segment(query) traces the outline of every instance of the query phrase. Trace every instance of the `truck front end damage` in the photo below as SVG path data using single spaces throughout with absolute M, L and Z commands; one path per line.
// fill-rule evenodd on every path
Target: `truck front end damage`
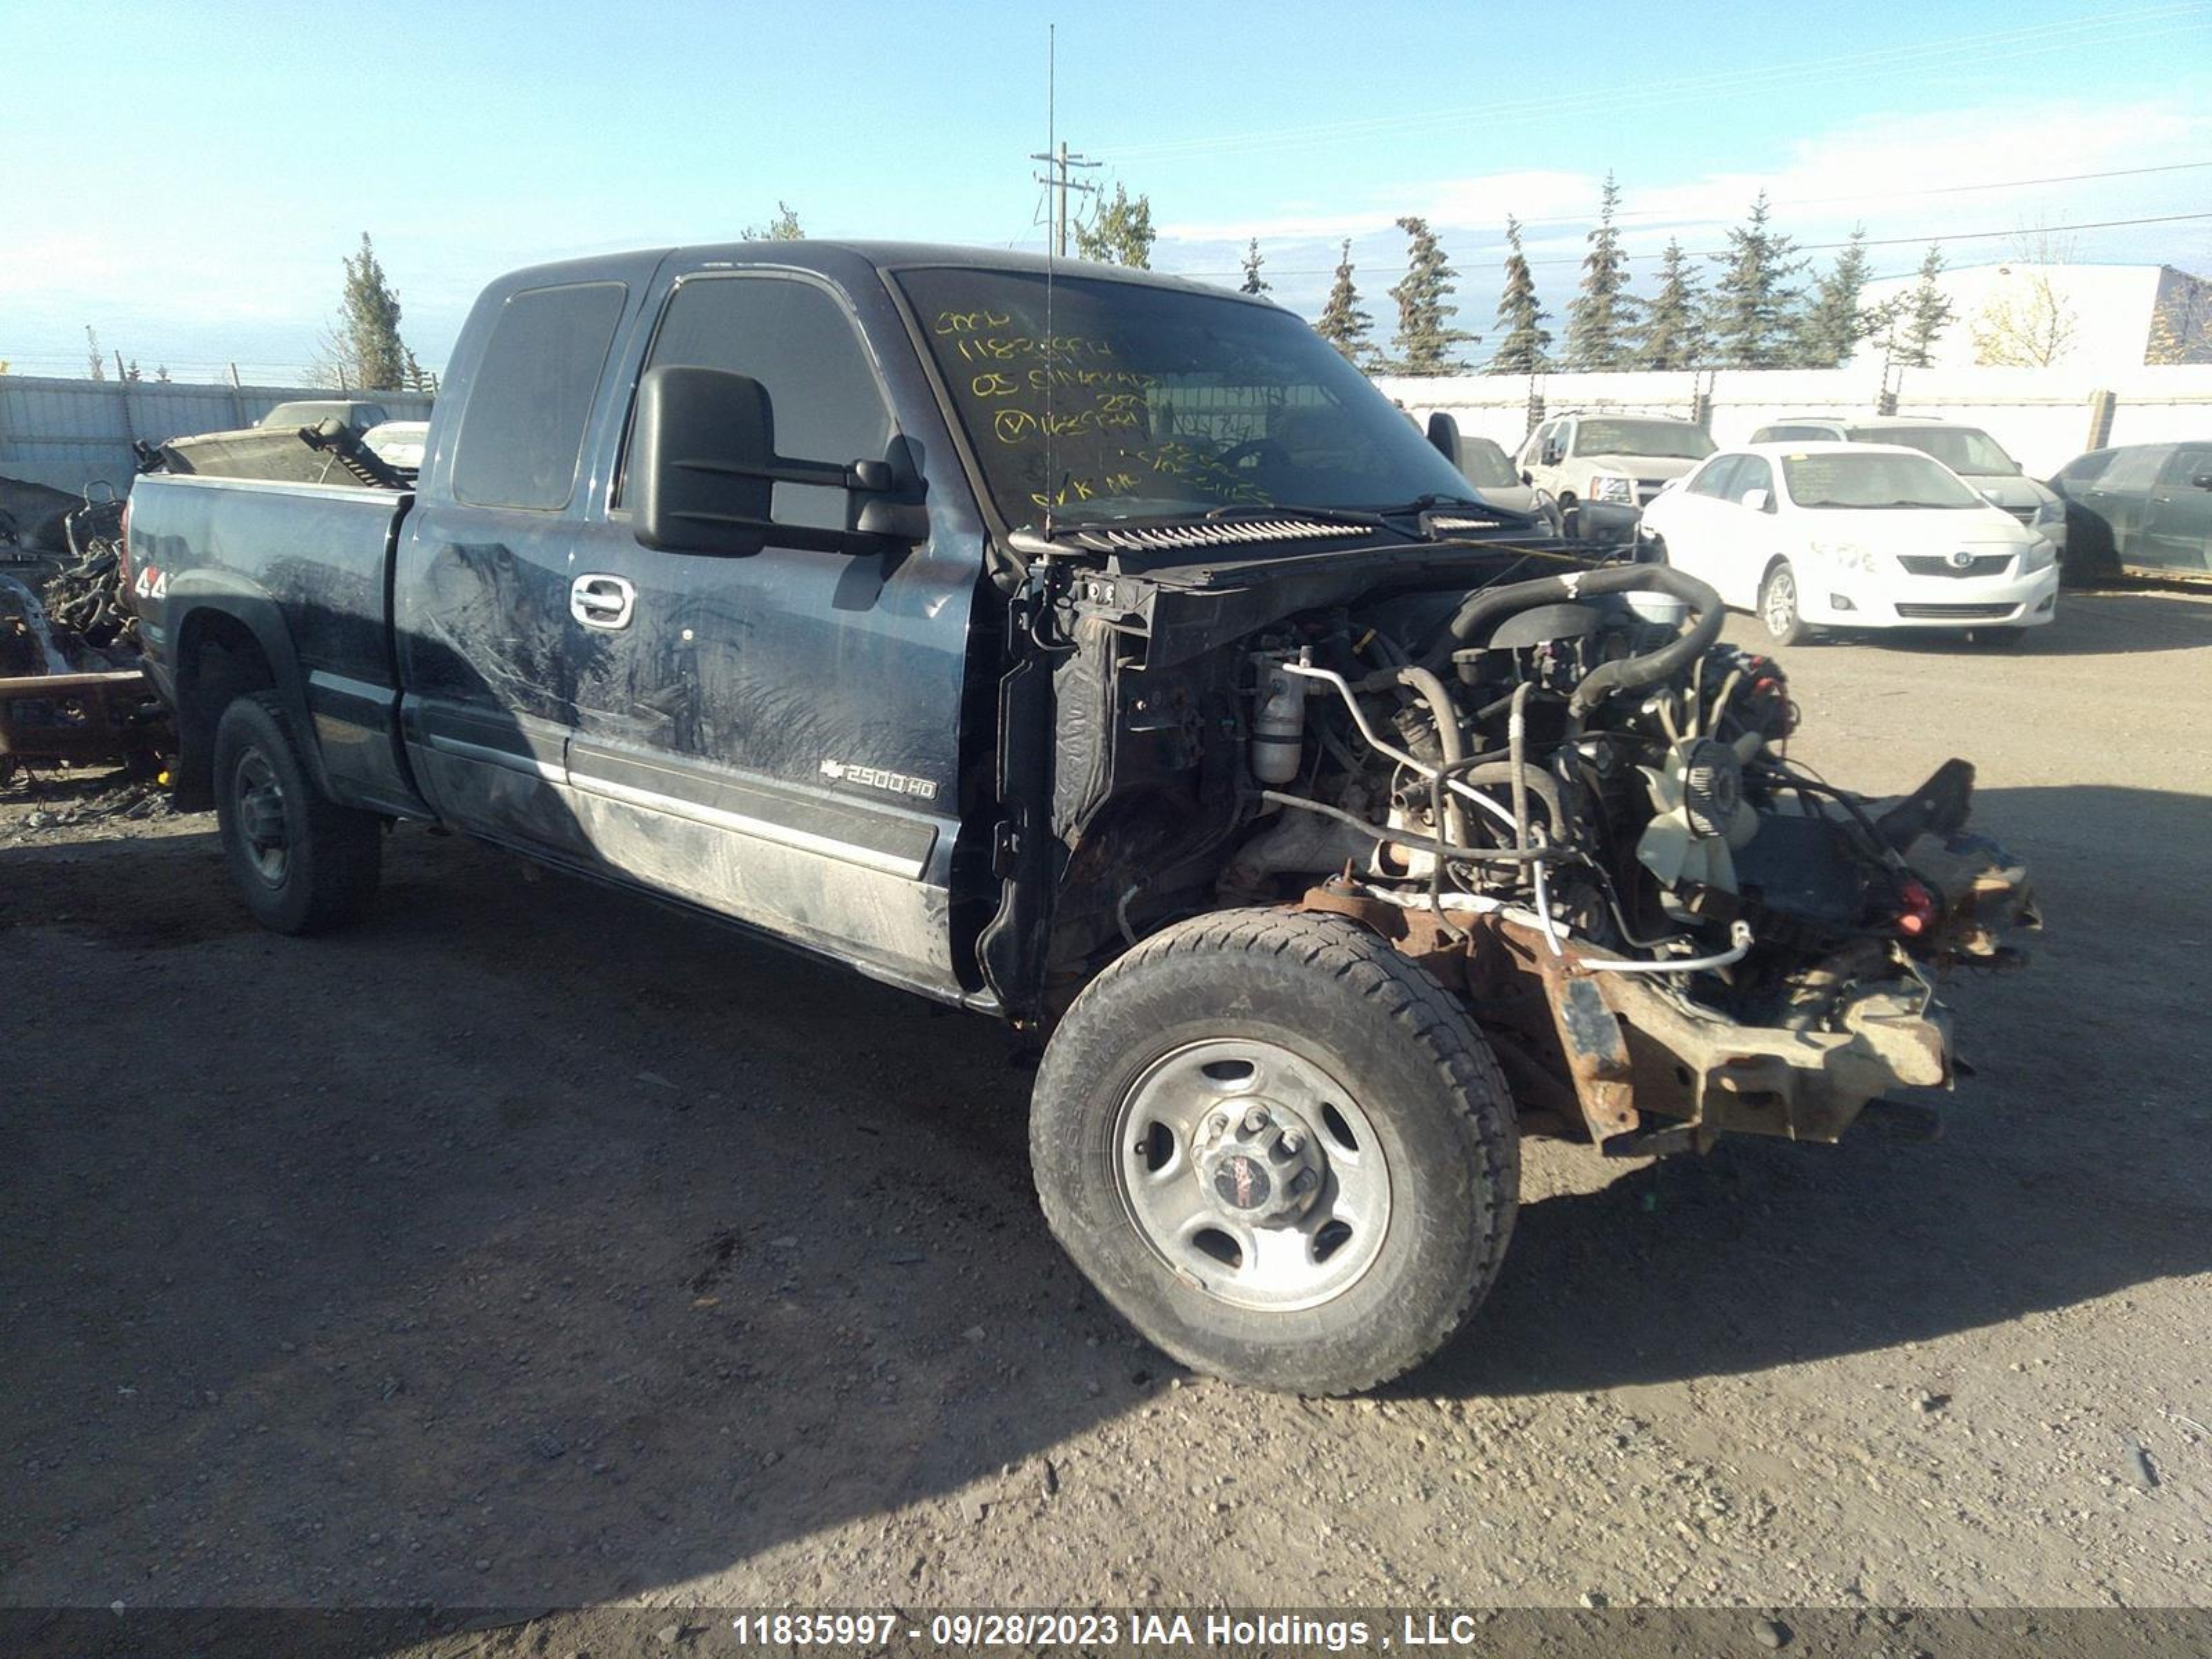
M 1973 769 L 1954 759 L 1903 798 L 1872 800 L 1832 786 L 1788 756 L 1798 715 L 1779 664 L 1719 641 L 1721 603 L 1705 586 L 1664 568 L 1571 565 L 1555 576 L 1472 587 L 1440 585 L 1412 548 L 1404 570 L 1340 601 L 1297 608 L 1220 640 L 1259 601 L 1224 571 L 1137 572 L 1120 562 L 1066 588 L 1066 651 L 1057 662 L 1062 765 L 1053 823 L 1065 860 L 1054 935 L 1060 982 L 1078 983 L 1130 938 L 1207 908 L 1266 904 L 1343 916 L 1383 937 L 1463 999 L 1511 1085 L 1524 1133 L 1583 1136 L 1614 1155 L 1703 1149 L 1728 1133 L 1832 1143 L 1865 1114 L 1928 1133 L 1932 1114 L 1887 1098 L 1893 1090 L 1948 1087 L 1957 1068 L 1937 980 L 1954 967 L 2005 968 L 2023 959 L 2006 939 L 2038 921 L 2025 871 L 1997 844 L 1967 830 Z

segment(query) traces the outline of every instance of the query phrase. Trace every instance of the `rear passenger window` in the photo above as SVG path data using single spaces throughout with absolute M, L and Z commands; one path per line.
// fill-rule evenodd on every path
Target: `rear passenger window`
M 896 429 L 892 414 L 855 325 L 836 296 L 809 281 L 771 276 L 690 277 L 679 284 L 667 303 L 647 363 L 708 367 L 743 374 L 761 382 L 771 398 L 775 451 L 784 458 L 838 464 L 884 459 Z M 840 489 L 777 482 L 773 514 L 781 523 L 844 529 L 850 497 Z
M 2172 453 L 2162 445 L 2122 450 L 2098 481 L 2098 488 L 2106 491 L 2126 493 L 2147 490 L 2153 483 L 2161 465 Z
M 502 307 L 470 388 L 454 464 L 453 487 L 456 499 L 473 505 L 542 510 L 561 510 L 571 498 L 590 411 L 622 313 L 627 289 L 621 283 L 602 283 L 526 290 L 513 295 Z

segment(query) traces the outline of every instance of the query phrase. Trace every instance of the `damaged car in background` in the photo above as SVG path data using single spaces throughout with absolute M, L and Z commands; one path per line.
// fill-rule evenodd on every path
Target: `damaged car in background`
M 369 908 L 387 825 L 425 820 L 705 912 L 924 994 L 1000 1018 L 1043 1047 L 1030 1122 L 1035 1179 L 1053 1232 L 1093 1283 L 1151 1341 L 1201 1370 L 1310 1394 L 1364 1389 L 1407 1370 L 1452 1338 L 1493 1281 L 1513 1228 L 1522 1134 L 1571 1136 L 1612 1155 L 1698 1150 L 1732 1133 L 1831 1142 L 1869 1114 L 1926 1127 L 1891 1091 L 1948 1085 L 1956 1069 L 1938 975 L 2016 960 L 2007 934 L 2035 917 L 2018 861 L 1969 828 L 1972 769 L 1954 760 L 1901 799 L 1865 799 L 1804 766 L 1784 667 L 1723 641 L 1720 598 L 1684 572 L 1592 557 L 1455 471 L 1449 422 L 1429 441 L 1299 319 L 1266 302 L 1167 278 L 964 250 L 815 241 L 648 252 L 516 273 L 491 285 L 462 333 L 415 480 L 380 481 L 362 465 L 309 483 L 161 475 L 138 483 L 128 533 L 153 677 L 179 715 L 180 794 L 216 806 L 240 894 L 270 927 L 314 933 Z

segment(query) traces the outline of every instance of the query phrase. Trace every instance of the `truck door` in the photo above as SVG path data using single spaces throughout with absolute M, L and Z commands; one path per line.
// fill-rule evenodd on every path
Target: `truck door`
M 925 436 L 902 430 L 880 368 L 845 295 L 823 278 L 795 270 L 702 268 L 678 276 L 637 369 L 674 363 L 732 369 L 758 380 L 771 395 L 777 453 L 808 461 L 887 460 L 910 475 L 926 451 L 944 472 L 927 480 L 933 537 L 921 546 L 862 556 L 775 544 L 745 558 L 648 550 L 632 539 L 618 485 L 609 517 L 622 532 L 586 575 L 609 583 L 631 609 L 597 629 L 605 654 L 577 691 L 577 729 L 567 757 L 576 806 L 600 859 L 632 881 L 800 939 L 896 981 L 945 994 L 957 989 L 948 916 L 949 864 L 956 830 L 969 612 L 981 568 L 981 538 L 940 426 Z M 773 513 L 781 523 L 843 528 L 851 498 L 842 489 L 778 483 Z M 878 293 L 885 331 L 900 327 Z
M 634 282 L 587 280 L 488 294 L 472 315 L 454 360 L 474 366 L 444 394 L 462 412 L 457 434 L 440 434 L 417 507 L 407 520 L 394 571 L 393 614 L 410 760 L 419 784 L 443 818 L 472 832 L 580 863 L 590 860 L 587 836 L 568 803 L 563 763 L 580 678 L 591 672 L 600 641 L 577 619 L 574 565 L 585 530 L 570 505 L 581 496 L 586 434 L 623 318 L 652 274 L 647 263 Z

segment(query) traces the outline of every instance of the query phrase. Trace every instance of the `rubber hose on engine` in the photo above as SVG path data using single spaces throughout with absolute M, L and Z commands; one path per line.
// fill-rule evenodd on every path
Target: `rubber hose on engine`
M 1471 639 L 1487 622 L 1540 605 L 1573 601 L 1585 597 L 1644 591 L 1662 592 L 1690 605 L 1697 617 L 1686 633 L 1656 652 L 1601 665 L 1577 685 L 1570 711 L 1577 717 L 1597 702 L 1620 692 L 1655 684 L 1675 673 L 1715 643 L 1726 618 L 1723 600 L 1709 585 L 1669 566 L 1610 566 L 1536 579 L 1472 593 L 1451 618 L 1443 637 L 1430 648 L 1427 665 L 1438 668 L 1449 659 L 1455 647 Z

